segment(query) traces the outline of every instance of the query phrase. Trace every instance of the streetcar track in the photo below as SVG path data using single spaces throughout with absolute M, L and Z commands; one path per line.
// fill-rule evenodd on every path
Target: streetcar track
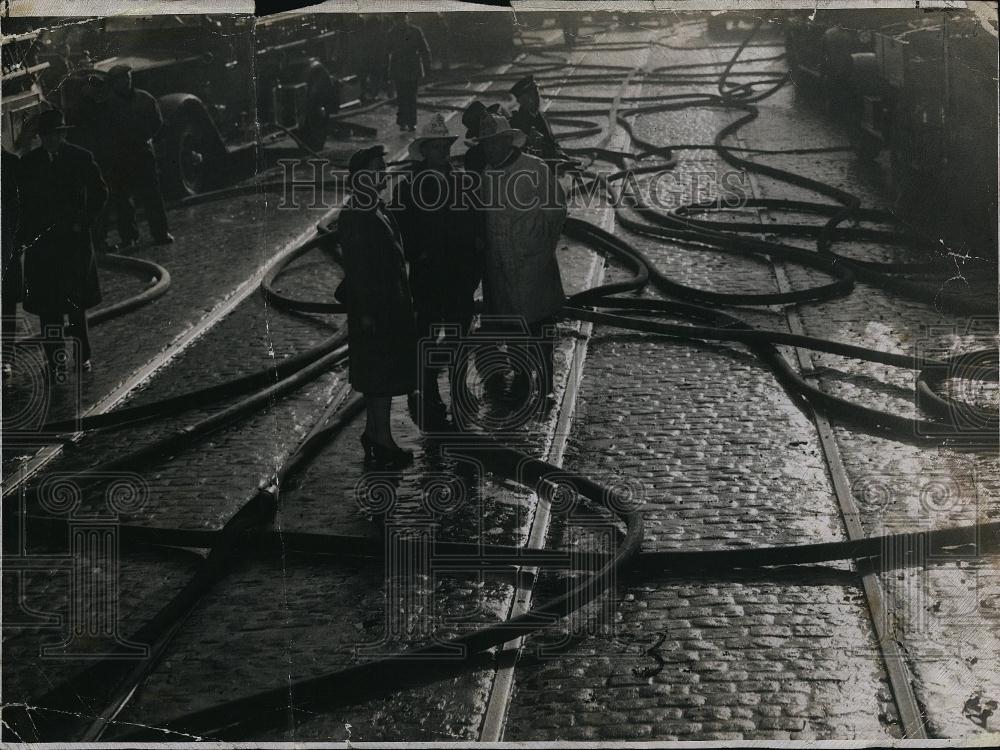
M 551 463 L 561 466 L 575 410 L 577 394 L 583 378 L 583 370 L 588 344 L 594 325 L 588 321 L 579 321 L 577 338 L 572 342 L 570 366 L 566 376 L 566 387 L 559 405 L 558 417 L 546 438 L 543 456 Z M 498 742 L 503 740 L 507 715 L 514 692 L 516 666 L 524 647 L 525 638 L 521 637 L 504 644 L 496 655 L 496 667 L 487 705 L 480 729 L 479 742 Z M 530 549 L 543 549 L 551 518 L 551 504 L 538 497 L 526 547 Z M 515 590 L 513 601 L 508 612 L 508 618 L 522 614 L 530 609 L 534 586 L 540 569 L 535 566 L 527 566 L 522 569 L 528 576 Z M 616 134 L 605 147 L 624 151 L 630 139 L 628 132 L 621 128 L 615 128 L 615 115 L 626 88 L 632 85 L 633 71 L 618 86 L 617 93 L 608 113 L 608 129 Z M 605 259 L 599 254 L 594 257 L 585 288 L 592 288 L 602 284 L 606 267 Z M 601 227 L 609 232 L 614 230 L 615 212 L 606 208 L 601 217 Z M 598 143 L 605 144 L 611 137 L 607 136 Z
M 556 430 L 552 436 L 546 436 L 546 448 L 549 463 L 560 464 L 575 405 L 575 390 L 582 376 L 583 359 L 586 354 L 587 335 L 592 328 L 592 323 L 584 322 L 577 340 L 573 341 L 572 365 L 566 377 L 568 380 L 556 421 Z M 502 735 L 504 719 L 510 695 L 504 700 L 502 685 L 499 693 L 496 681 L 490 699 L 490 707 L 494 706 L 491 732 L 496 731 Z M 540 546 L 544 539 L 545 526 L 547 525 L 546 512 L 547 505 L 540 496 L 535 495 L 539 500 L 533 520 L 529 545 L 536 543 Z M 591 284 L 596 277 L 599 284 L 604 261 L 602 256 L 598 253 L 591 270 L 592 275 L 587 281 Z M 525 602 L 524 612 L 530 605 L 531 586 L 525 586 L 529 598 Z M 508 643 L 501 653 L 511 653 L 510 643 Z M 510 666 L 511 684 L 512 688 L 513 661 Z M 778 273 L 778 264 L 772 263 L 775 273 Z M 520 604 L 521 599 L 516 597 L 514 607 Z M 135 687 L 126 694 L 128 698 L 134 693 Z M 269 266 L 278 260 L 274 257 L 268 264 Z M 321 418 L 314 430 L 323 422 Z M 655 657 L 651 649 L 647 654 Z M 790 316 L 789 325 L 794 324 Z M 821 428 L 820 435 L 822 441 L 823 433 Z M 517 642 L 519 648 L 521 642 L 520 638 Z M 852 515 L 848 512 L 844 518 Z M 613 212 L 610 219 L 614 220 Z M 797 353 L 802 351 L 796 348 Z M 513 654 L 516 658 L 516 649 Z M 622 86 L 627 85 L 627 80 Z M 829 432 L 829 422 L 827 428 Z M 657 644 L 654 649 L 661 644 Z
M 878 650 L 900 718 L 904 739 L 927 739 L 926 722 L 913 689 L 913 677 L 897 642 L 886 629 L 887 607 L 885 593 L 877 574 L 870 566 L 858 565 L 856 571 L 861 580 L 861 587 L 874 632 Z M 838 512 L 848 539 L 852 541 L 867 538 L 860 522 L 860 512 L 850 488 L 850 483 L 830 421 L 824 414 L 817 410 L 812 410 L 811 418 L 815 425 L 822 455 L 837 502 Z M 811 352 L 800 347 L 791 347 L 803 377 L 818 385 L 815 363 Z M 803 319 L 795 305 L 785 305 L 784 309 L 787 325 L 794 335 L 807 335 Z M 786 293 L 793 289 L 784 263 L 770 259 L 779 292 Z M 753 194 L 758 198 L 761 194 L 758 178 L 752 172 L 746 172 Z M 765 209 L 758 209 L 756 219 L 765 227 L 769 226 L 763 218 L 771 213 Z M 736 141 L 746 146 L 742 137 L 737 137 Z

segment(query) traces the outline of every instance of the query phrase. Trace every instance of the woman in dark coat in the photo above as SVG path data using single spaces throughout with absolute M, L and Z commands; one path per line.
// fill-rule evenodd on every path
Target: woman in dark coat
M 383 146 L 375 146 L 355 152 L 349 163 L 352 194 L 341 211 L 338 224 L 345 276 L 336 296 L 348 306 L 348 320 L 350 384 L 366 396 L 367 424 L 361 439 L 367 467 L 398 468 L 412 461 L 412 453 L 399 448 L 391 434 L 389 417 L 392 396 L 409 394 L 416 389 L 417 352 L 415 323 L 407 277 L 402 239 L 395 221 L 377 194 L 386 184 Z
M 100 171 L 89 151 L 65 141 L 66 129 L 61 112 L 50 110 L 38 114 L 38 131 L 42 144 L 20 160 L 21 222 L 20 232 L 24 248 L 24 309 L 39 316 L 44 336 L 54 330 L 62 334 L 63 317 L 68 316 L 68 335 L 80 343 L 79 359 L 84 369 L 89 369 L 91 354 L 85 310 L 99 304 L 101 297 L 96 261 L 90 233 L 91 227 L 102 211 L 108 192 Z M 60 342 L 46 348 L 50 367 L 55 364 Z

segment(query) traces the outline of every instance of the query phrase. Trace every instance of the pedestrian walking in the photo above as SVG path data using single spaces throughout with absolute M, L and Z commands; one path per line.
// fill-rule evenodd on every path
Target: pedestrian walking
M 567 214 L 564 193 L 544 161 L 521 151 L 527 137 L 501 116 L 489 113 L 481 122 L 478 142 L 484 146 L 489 167 L 488 178 L 480 182 L 480 201 L 485 221 L 485 253 L 483 275 L 484 307 L 482 331 L 496 337 L 503 320 L 516 319 L 528 330 L 531 347 L 540 353 L 537 374 L 539 392 L 549 409 L 554 403 L 553 370 L 554 343 L 552 333 L 555 315 L 562 309 L 565 297 L 555 252 L 563 223 Z M 519 381 L 515 380 L 515 394 L 524 395 L 530 385 L 522 372 Z
M 166 245 L 174 242 L 174 237 L 169 233 L 166 214 L 152 140 L 162 128 L 163 120 L 156 98 L 146 91 L 133 87 L 131 69 L 128 65 L 116 65 L 110 69 L 107 76 L 111 91 L 110 105 L 114 126 L 110 134 L 114 144 L 112 164 L 106 176 L 111 190 L 111 203 L 116 215 L 119 233 L 124 244 L 130 247 L 138 242 L 139 232 L 135 217 L 134 200 L 142 207 L 155 245 Z
M 420 82 L 430 70 L 430 51 L 423 33 L 420 28 L 409 22 L 408 14 L 401 13 L 390 33 L 388 43 L 388 76 L 394 83 L 397 100 L 397 123 L 401 131 L 415 131 L 417 119 L 417 91 Z
M 45 346 L 50 375 L 58 362 L 66 334 L 79 343 L 79 360 L 84 371 L 90 369 L 91 351 L 85 311 L 101 302 L 101 293 L 90 232 L 91 226 L 102 210 L 108 194 L 101 172 L 89 151 L 66 142 L 67 127 L 59 110 L 47 110 L 38 115 L 38 132 L 42 145 L 30 152 L 20 161 L 21 217 L 21 241 L 24 247 L 24 309 L 39 316 L 44 338 L 49 339 Z M 68 328 L 63 329 L 64 317 L 68 319 Z
M 338 224 L 345 276 L 335 295 L 348 309 L 349 361 L 349 383 L 366 398 L 367 422 L 361 440 L 367 468 L 400 468 L 412 461 L 412 453 L 399 447 L 391 436 L 390 421 L 391 397 L 413 393 L 417 384 L 416 331 L 407 276 L 402 236 L 394 218 L 378 194 L 387 184 L 384 147 L 379 145 L 359 150 L 349 160 L 350 196 L 341 211 Z
M 565 159 L 566 157 L 561 150 L 548 122 L 540 109 L 541 102 L 539 90 L 532 74 L 519 79 L 510 90 L 511 95 L 517 100 L 519 106 L 510 120 L 512 126 L 524 132 L 527 137 L 526 151 L 547 160 Z
M 16 240 L 20 218 L 19 158 L 4 147 L 0 164 L 2 179 L 2 224 L 0 228 L 0 242 L 2 246 L 2 313 L 0 336 L 0 356 L 3 362 L 2 369 L 4 384 L 9 383 L 13 371 L 14 351 L 17 317 L 17 304 L 22 300 L 22 277 L 21 258 Z
M 475 197 L 469 173 L 451 168 L 450 148 L 458 136 L 450 132 L 442 116 L 438 113 L 421 130 L 409 147 L 409 155 L 413 162 L 410 175 L 397 186 L 391 203 L 397 215 L 409 268 L 409 280 L 416 316 L 420 365 L 419 379 L 420 399 L 418 422 L 423 429 L 447 428 L 446 410 L 438 386 L 441 356 L 447 356 L 452 365 L 449 382 L 453 417 L 465 402 L 465 385 L 468 347 L 461 344 L 470 330 L 475 310 L 474 294 L 480 282 L 481 262 L 476 245 L 479 237 L 481 216 L 475 209 Z

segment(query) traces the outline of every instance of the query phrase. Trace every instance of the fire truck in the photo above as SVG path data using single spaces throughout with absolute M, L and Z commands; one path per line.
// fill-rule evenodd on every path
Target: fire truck
M 30 146 L 31 132 L 26 126 L 42 107 L 43 98 L 41 88 L 35 83 L 49 67 L 47 62 L 38 60 L 33 51 L 38 43 L 38 31 L 19 34 L 5 35 L 2 41 L 2 67 L 2 105 L 0 109 L 0 131 L 4 148 L 17 153 L 23 152 Z
M 30 114 L 45 105 L 61 108 L 70 123 L 78 121 L 95 86 L 115 65 L 130 65 L 134 85 L 157 97 L 165 122 L 155 144 L 165 193 L 176 198 L 198 193 L 240 172 L 255 165 L 261 144 L 290 134 L 307 149 L 320 150 L 332 129 L 331 116 L 361 101 L 365 76 L 384 77 L 385 39 L 393 14 L 287 12 L 257 19 L 249 15 L 200 15 L 108 16 L 67 24 L 42 18 L 4 20 L 5 33 L 3 118 L 5 143 L 16 148 L 30 142 Z M 413 13 L 412 20 L 425 28 L 435 57 L 441 61 L 487 64 L 513 59 L 513 18 L 510 12 Z
M 3 113 L 5 140 L 12 147 L 30 141 L 29 114 L 43 106 L 62 108 L 71 124 L 80 117 L 81 107 L 93 88 L 117 64 L 131 67 L 134 85 L 156 96 L 165 122 L 156 144 L 165 193 L 175 197 L 194 194 L 212 186 L 213 181 L 229 173 L 234 157 L 242 154 L 251 165 L 262 140 L 273 134 L 291 134 L 308 148 L 321 149 L 330 129 L 330 117 L 358 97 L 357 77 L 341 66 L 346 16 L 286 14 L 279 18 L 258 20 L 246 15 L 192 15 L 116 16 L 92 19 L 72 26 L 72 38 L 47 39 L 51 32 L 35 31 L 4 39 L 4 86 Z
M 790 18 L 786 30 L 787 62 L 798 91 L 816 93 L 848 127 L 861 157 L 871 160 L 885 151 L 900 213 L 922 219 L 934 217 L 942 234 L 979 244 L 988 239 L 995 253 L 997 224 L 997 34 L 995 10 L 992 23 L 975 11 L 856 10 L 817 11 L 812 18 Z

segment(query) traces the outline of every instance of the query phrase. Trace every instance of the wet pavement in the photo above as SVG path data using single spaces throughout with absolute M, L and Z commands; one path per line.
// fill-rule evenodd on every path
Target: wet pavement
M 525 641 L 508 687 L 489 658 L 454 675 L 372 698 L 254 732 L 253 740 L 473 740 L 499 737 L 511 741 L 558 740 L 893 739 L 905 733 L 860 576 L 851 562 L 796 569 L 691 576 L 623 573 L 599 601 Z M 504 439 L 605 485 L 627 488 L 641 504 L 645 527 L 642 551 L 699 550 L 837 541 L 846 538 L 830 462 L 842 465 L 867 535 L 997 520 L 997 457 L 910 446 L 834 426 L 834 452 L 820 440 L 816 422 L 793 404 L 774 378 L 744 346 L 685 342 L 566 320 L 559 323 L 559 412 Z M 567 575 L 541 571 L 532 587 L 507 571 L 400 575 L 372 561 L 322 560 L 289 552 L 262 559 L 245 554 L 199 601 L 103 737 L 112 740 L 135 727 L 155 727 L 188 712 L 332 672 L 422 643 L 504 621 L 527 590 L 537 602 L 559 594 Z M 484 544 L 523 544 L 541 528 L 548 549 L 587 544 L 620 532 L 605 519 L 553 513 L 545 528 L 532 492 L 488 473 L 459 484 L 447 441 L 420 435 L 401 398 L 394 401 L 393 434 L 416 453 L 415 465 L 397 477 L 363 472 L 356 419 L 282 493 L 273 529 L 379 540 L 395 529 Z M 168 267 L 174 280 L 170 293 L 148 306 L 94 329 L 95 370 L 50 408 L 52 418 L 95 403 L 229 299 L 263 264 L 325 216 L 325 208 L 279 209 L 275 194 L 236 197 L 170 212 L 176 245 L 135 252 Z M 997 730 L 988 706 L 1000 698 L 997 664 L 1000 587 L 996 559 L 972 552 L 960 563 L 935 561 L 878 575 L 894 619 L 889 623 L 931 737 L 962 738 Z M 136 467 L 142 498 L 117 520 L 152 528 L 218 530 L 268 480 L 323 415 L 345 398 L 346 371 L 338 369 L 155 465 Z M 273 309 L 255 290 L 155 371 L 124 403 L 141 404 L 249 373 L 316 345 L 345 323 L 343 316 L 292 315 Z M 944 353 L 995 344 L 995 321 L 964 319 L 861 283 L 850 296 L 821 304 L 735 310 L 762 329 L 788 331 L 797 323 L 810 335 L 906 354 L 922 344 Z M 65 637 L 59 625 L 38 626 L 39 617 L 66 616 L 72 599 L 65 572 L 41 570 L 4 577 L 4 701 L 30 705 L 95 661 L 91 651 L 71 659 L 38 653 Z M 812 272 L 631 235 L 607 208 L 573 212 L 631 242 L 673 280 L 716 291 L 776 292 L 783 273 L 793 288 L 816 283 Z M 669 30 L 603 29 L 574 51 L 559 46 L 551 28 L 540 35 L 571 64 L 643 66 L 725 61 L 733 47 L 708 48 L 701 23 L 682 23 Z M 118 634 L 125 637 L 149 621 L 192 575 L 202 557 L 189 549 L 123 551 L 118 560 Z M 742 144 L 765 149 L 843 144 L 845 135 L 787 87 L 762 103 L 760 119 L 740 132 Z M 827 355 L 811 355 L 822 389 L 899 414 L 913 411 L 913 373 Z M 82 469 L 169 434 L 228 405 L 229 401 L 124 430 L 86 436 L 45 466 L 43 477 Z M 876 169 L 859 167 L 852 152 L 758 157 L 851 190 L 871 206 L 886 206 L 890 189 Z M 639 116 L 634 122 L 637 136 L 658 143 L 708 143 L 733 114 L 708 108 Z M 623 267 L 564 237 L 558 255 L 567 293 L 628 276 Z M 318 249 L 294 261 L 275 287 L 298 298 L 330 301 L 340 275 Z M 687 200 L 706 174 L 712 187 L 730 168 L 712 150 L 681 151 L 674 172 Z M 566 87 L 564 94 L 644 96 L 705 89 L 636 82 Z M 374 126 L 393 157 L 407 145 L 385 105 L 351 118 Z M 66 740 L 77 738 L 110 698 L 108 687 L 80 697 Z M 755 178 L 745 183 L 757 197 L 802 198 L 799 188 Z M 107 299 L 124 297 L 143 284 L 130 276 L 104 275 Z M 851 257 L 882 259 L 886 250 L 856 242 Z M 750 51 L 761 58 L 781 51 L 772 35 Z M 385 524 L 371 517 L 374 498 L 391 506 Z M 573 147 L 605 143 L 606 132 L 563 143 Z M 509 80 L 488 83 L 488 100 L 501 100 Z M 4 477 L 16 476 L 20 462 L 5 448 Z M 15 405 L 34 397 L 23 383 L 8 398 Z M 552 110 L 603 106 L 554 99 Z M 326 144 L 341 159 L 358 141 Z M 463 104 L 474 92 L 466 96 L 434 96 L 436 104 Z M 609 147 L 632 150 L 619 127 Z M 746 210 L 765 224 L 776 215 Z M 39 542 L 31 553 L 57 553 Z M 641 49 L 614 50 L 623 41 Z

